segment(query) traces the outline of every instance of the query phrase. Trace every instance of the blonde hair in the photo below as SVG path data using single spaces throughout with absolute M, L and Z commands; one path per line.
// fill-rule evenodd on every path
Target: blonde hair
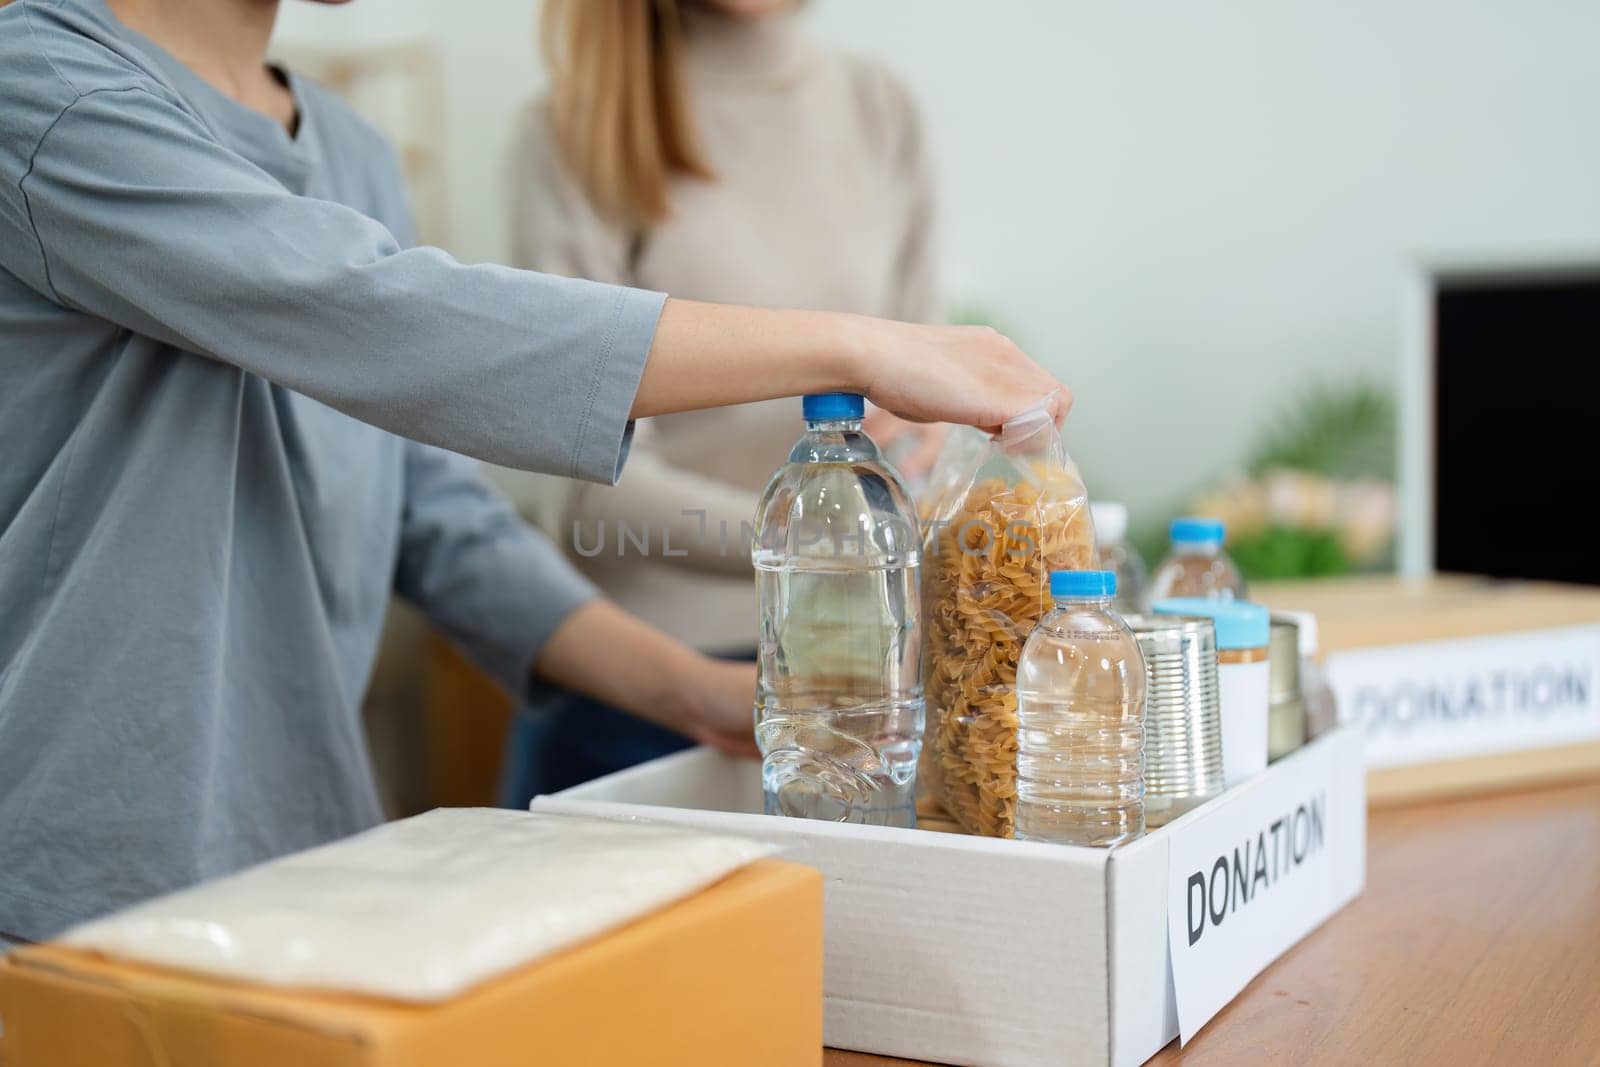
M 661 220 L 670 213 L 670 182 L 680 176 L 713 177 L 701 153 L 684 92 L 682 69 L 683 32 L 677 0 L 546 0 L 541 38 L 551 79 L 550 112 L 556 146 L 599 213 L 614 221 L 641 227 Z

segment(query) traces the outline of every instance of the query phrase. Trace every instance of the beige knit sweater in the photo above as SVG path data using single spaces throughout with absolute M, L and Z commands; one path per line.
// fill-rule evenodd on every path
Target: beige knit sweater
M 916 111 L 904 87 L 879 65 L 824 48 L 807 37 L 792 14 L 740 23 L 689 6 L 687 63 L 693 115 L 716 181 L 684 180 L 674 190 L 674 215 L 645 234 L 630 232 L 600 220 L 558 158 L 541 102 L 528 108 L 514 153 L 515 265 L 659 290 L 688 299 L 843 310 L 920 322 L 936 317 L 930 165 Z M 802 431 L 798 399 L 659 417 L 641 422 L 619 485 L 603 487 L 497 469 L 492 475 L 610 597 L 635 613 L 706 651 L 731 651 L 755 646 L 755 595 L 747 537 L 761 489 Z

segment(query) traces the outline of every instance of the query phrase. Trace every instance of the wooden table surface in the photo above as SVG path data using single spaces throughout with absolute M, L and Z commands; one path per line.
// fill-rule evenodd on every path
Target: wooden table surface
M 1230 1065 L 1239 1063 L 1473 1065 L 1477 1064 L 1600 1065 L 1600 781 L 1576 785 L 1377 811 L 1370 814 L 1367 884 L 1364 894 L 1268 968 L 1181 1051 L 1175 1041 L 1149 1062 L 1160 1065 Z M 875 1067 L 912 1062 L 829 1049 L 824 1067 Z

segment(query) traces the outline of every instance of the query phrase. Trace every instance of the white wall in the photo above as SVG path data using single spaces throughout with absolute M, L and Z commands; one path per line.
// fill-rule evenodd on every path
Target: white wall
M 536 34 L 537 0 L 450 0 L 449 4 L 420 0 L 368 0 L 335 5 L 291 1 L 282 6 L 275 43 L 282 50 L 378 47 L 401 42 L 426 41 L 439 50 L 444 72 L 444 119 L 450 164 L 446 175 L 449 204 L 446 246 L 460 258 L 470 261 L 502 261 L 508 256 L 506 156 L 513 126 L 523 105 L 543 86 Z
M 1339 3 L 1221 0 L 1129 4 L 1065 0 L 813 0 L 809 16 L 818 34 L 890 59 L 919 93 L 941 157 L 952 299 L 981 306 L 1079 392 L 1068 440 L 1093 492 L 1152 506 L 1174 501 L 1243 453 L 1266 416 L 1311 378 L 1360 374 L 1391 381 L 1402 336 L 1403 284 L 1412 259 L 1442 253 L 1600 249 L 1600 4 L 1590 0 L 1343 0 Z M 504 143 L 519 101 L 538 85 L 530 0 L 364 0 L 343 11 L 286 6 L 283 36 L 328 45 L 332 36 L 393 28 L 430 35 L 444 47 L 449 94 L 453 250 L 470 259 L 504 255 Z

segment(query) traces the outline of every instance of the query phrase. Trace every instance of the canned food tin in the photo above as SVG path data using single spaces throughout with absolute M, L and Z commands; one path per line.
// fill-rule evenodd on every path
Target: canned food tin
M 1299 625 L 1291 620 L 1274 615 L 1271 624 L 1269 649 L 1270 667 L 1270 702 L 1268 736 L 1268 759 L 1276 760 L 1302 746 L 1306 738 L 1306 715 L 1300 676 Z
M 1138 640 L 1146 665 L 1145 753 L 1146 825 L 1161 826 L 1224 790 L 1224 774 L 1216 641 L 1213 621 L 1204 618 L 1164 615 L 1130 615 L 1124 617 Z

